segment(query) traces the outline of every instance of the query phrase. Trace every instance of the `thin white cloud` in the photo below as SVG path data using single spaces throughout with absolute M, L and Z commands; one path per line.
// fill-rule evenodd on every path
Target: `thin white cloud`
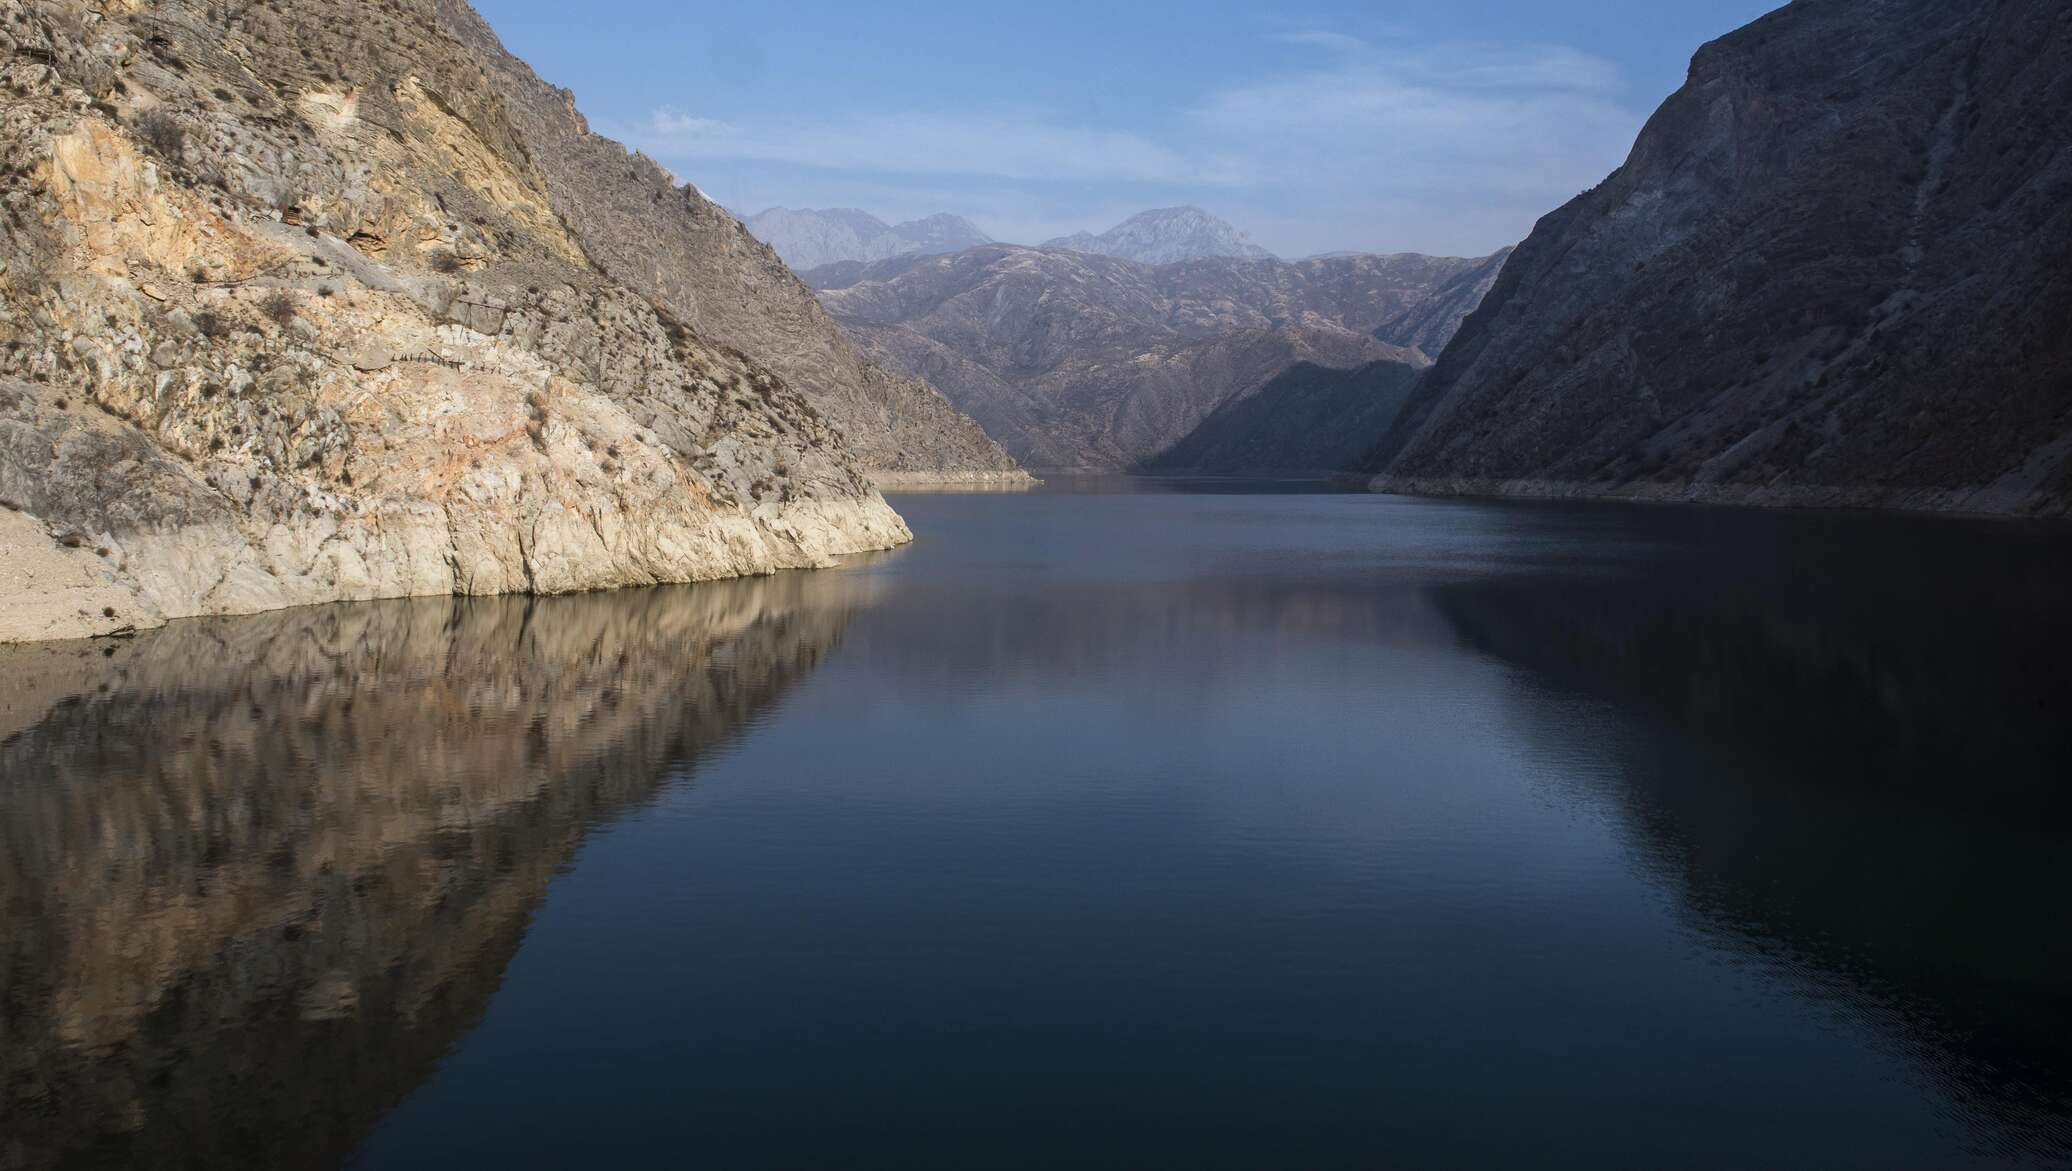
M 1567 48 L 1458 46 L 1426 50 L 1333 46 L 1339 51 L 1328 65 L 1239 85 L 1213 95 L 1190 114 L 1204 138 L 1251 144 L 1251 165 L 1261 173 L 1301 174 L 1311 183 L 1358 183 L 1382 197 L 1422 191 L 1454 201 L 1482 202 L 1507 194 L 1564 198 L 1604 177 L 1628 148 L 1641 119 L 1608 96 L 1618 77 L 1610 64 Z M 1439 202 L 1433 214 L 1442 216 L 1449 203 Z
M 1605 93 L 1616 89 L 1621 81 L 1617 67 L 1607 60 L 1564 46 L 1512 46 L 1468 43 L 1439 46 L 1422 52 L 1378 51 L 1370 64 L 1381 68 L 1418 69 L 1429 84 L 1443 88 L 1579 91 Z
M 652 113 L 649 125 L 656 135 L 668 138 L 684 138 L 702 135 L 718 135 L 731 132 L 732 127 L 724 121 L 691 116 L 673 107 L 663 106 Z
M 1317 29 L 1306 29 L 1297 31 L 1272 34 L 1270 39 L 1280 43 L 1353 53 L 1365 52 L 1371 48 L 1368 42 L 1358 37 L 1334 31 Z
M 946 210 L 969 216 L 1007 240 L 1069 225 L 1097 230 L 1110 226 L 1119 207 L 1188 201 L 1256 209 L 1255 236 L 1282 253 L 1368 247 L 1481 253 L 1522 237 L 1537 217 L 1600 179 L 1621 162 L 1643 117 L 1620 102 L 1618 69 L 1600 58 L 1563 46 L 1482 44 L 1408 45 L 1391 29 L 1361 37 L 1322 26 L 1283 25 L 1259 35 L 1293 49 L 1306 65 L 1240 80 L 1180 110 L 1146 111 L 1139 129 L 1069 123 L 1040 113 L 855 111 L 823 118 L 722 120 L 664 107 L 620 136 L 689 174 L 728 172 L 768 202 L 812 207 L 850 201 L 885 215 Z
M 629 135 L 635 144 L 659 156 L 684 160 L 725 158 L 787 163 L 834 170 L 1045 181 L 1062 180 L 1224 186 L 1244 181 L 1240 165 L 1224 151 L 1183 152 L 1128 131 L 1067 125 L 1029 116 L 905 112 L 849 114 L 822 120 L 737 124 L 690 116 L 666 107 Z
M 1293 43 L 1302 43 L 1301 38 L 1309 34 L 1322 33 L 1328 36 L 1348 36 L 1366 43 L 1382 40 L 1404 40 L 1412 35 L 1410 26 L 1402 22 L 1377 19 L 1370 14 L 1357 21 L 1357 33 L 1346 33 L 1336 20 L 1317 13 L 1298 13 L 1283 11 L 1267 10 L 1250 13 L 1253 25 L 1284 38 L 1294 38 Z

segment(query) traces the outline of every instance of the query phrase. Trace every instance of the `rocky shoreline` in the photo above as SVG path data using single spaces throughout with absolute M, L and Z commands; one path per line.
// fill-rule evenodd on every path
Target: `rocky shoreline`
M 882 491 L 1025 491 L 1041 485 L 1044 481 L 1018 468 L 1008 472 L 929 472 L 873 471 L 869 473 L 872 483 Z
M 2028 497 L 2024 485 L 1988 485 L 1965 489 L 1888 490 L 1870 486 L 1836 486 L 1793 484 L 1753 485 L 1729 483 L 1666 484 L 1650 482 L 1608 483 L 1530 479 L 1502 480 L 1468 477 L 1421 477 L 1382 475 L 1366 479 L 1367 490 L 1382 494 L 1437 498 L 1623 502 L 1657 504 L 1686 504 L 1822 510 L 1877 510 L 2016 519 L 2066 519 L 2072 512 L 2067 506 L 2017 513 L 2014 508 Z

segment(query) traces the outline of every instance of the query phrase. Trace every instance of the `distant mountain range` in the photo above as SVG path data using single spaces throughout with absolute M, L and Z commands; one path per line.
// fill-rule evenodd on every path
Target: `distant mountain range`
M 793 209 L 778 207 L 741 219 L 752 234 L 769 245 L 798 273 L 844 262 L 868 263 L 897 257 L 939 255 L 996 242 L 968 219 L 945 213 L 893 225 L 855 208 Z M 1210 257 L 1271 259 L 1273 254 L 1253 243 L 1243 230 L 1198 208 L 1178 207 L 1140 212 L 1100 235 L 1084 232 L 1047 241 L 1040 247 L 1106 256 L 1153 265 Z M 1358 255 L 1342 251 L 1333 257 Z
M 1036 248 L 996 243 L 969 221 L 947 213 L 892 226 L 860 209 L 769 209 L 742 222 L 804 276 L 852 339 L 878 361 L 938 388 L 1024 463 L 1041 469 L 1201 471 L 1334 470 L 1351 466 L 1392 422 L 1422 372 L 1493 283 L 1508 252 L 1477 259 L 1341 252 L 1287 263 L 1252 242 L 1242 230 L 1195 206 L 1140 212 L 1105 232 L 1058 237 Z
M 1036 469 L 1323 470 L 1345 467 L 1390 421 L 1429 357 L 1420 348 L 1392 343 L 1376 333 L 1399 321 L 1406 336 L 1449 336 L 1479 280 L 1501 261 L 1399 254 L 1350 256 L 1289 262 L 1269 258 L 1203 257 L 1158 266 L 1059 248 L 1034 249 L 994 244 L 952 254 L 833 265 L 804 275 L 854 342 L 887 366 L 928 381 L 975 418 L 1020 461 Z M 1436 299 L 1453 308 L 1419 317 Z
M 1141 212 L 1100 235 L 1083 232 L 1046 241 L 1041 247 L 1113 257 L 1151 266 L 1201 258 L 1224 257 L 1271 259 L 1274 254 L 1254 244 L 1245 232 L 1197 207 L 1186 206 Z
M 790 268 L 800 272 L 843 261 L 872 261 L 904 255 L 926 255 L 953 252 L 992 242 L 992 238 L 966 219 L 943 213 L 891 226 L 871 214 L 854 208 L 792 209 L 777 207 L 744 219 L 743 224 L 753 235 L 771 246 Z

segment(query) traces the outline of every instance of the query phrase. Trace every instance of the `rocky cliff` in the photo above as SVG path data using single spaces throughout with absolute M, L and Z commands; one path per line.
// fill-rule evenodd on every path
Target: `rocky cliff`
M 1026 474 L 974 423 L 929 386 L 891 374 L 858 356 L 809 291 L 774 252 L 720 207 L 646 157 L 590 132 L 570 93 L 547 85 L 528 66 L 504 51 L 485 22 L 462 0 L 436 0 L 439 23 L 483 64 L 484 81 L 504 104 L 513 140 L 538 167 L 548 202 L 594 263 L 704 336 L 747 353 L 770 368 L 825 416 L 875 480 L 1027 480 Z
M 0 640 L 74 636 L 192 616 L 342 599 L 438 593 L 554 592 L 768 572 L 908 538 L 828 421 L 785 378 L 603 270 L 477 54 L 450 35 L 429 2 L 262 5 L 0 0 L 0 321 Z
M 2072 184 L 2072 10 L 2056 0 L 1799 0 L 1698 52 L 1686 83 L 1647 124 L 1626 164 L 1604 183 L 1542 220 L 1424 382 L 1401 422 L 1368 458 L 1381 487 L 1408 491 L 1639 497 L 2065 515 L 2072 507 Z
M 1423 366 L 1422 352 L 1381 342 L 1372 331 L 1430 299 L 1483 261 L 1410 255 L 1356 256 L 1289 262 L 1266 259 L 1199 258 L 1157 267 L 1073 251 L 995 245 L 944 256 L 834 266 L 807 274 L 835 316 L 865 350 L 884 363 L 938 386 L 1028 466 L 1053 469 L 1128 469 L 1161 458 L 1164 470 L 1181 470 L 1168 455 L 1211 416 L 1246 400 L 1299 364 L 1346 371 L 1381 361 Z M 1395 412 L 1375 416 L 1358 394 L 1373 382 L 1349 379 L 1319 398 L 1320 380 L 1303 379 L 1309 408 L 1285 415 L 1255 407 L 1240 417 L 1272 429 L 1255 443 L 1214 442 L 1216 450 L 1309 462 L 1347 434 L 1368 435 Z M 1328 420 L 1333 428 L 1326 443 L 1299 430 Z M 1327 400 L 1347 411 L 1317 413 Z

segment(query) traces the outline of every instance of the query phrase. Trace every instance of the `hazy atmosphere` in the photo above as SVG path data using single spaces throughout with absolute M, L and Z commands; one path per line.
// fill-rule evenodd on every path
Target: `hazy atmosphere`
M 0 0 L 0 1171 L 569 1168 L 1311 1171 L 2066 1171 L 2072 1152 L 2072 203 L 2072 2 L 2047 0 L 1328 0 L 1284 4 L 438 0 Z
M 552 82 L 572 89 L 598 130 L 638 146 L 742 215 L 777 207 L 859 206 L 888 221 L 958 213 L 1001 240 L 1030 244 L 1081 230 L 1100 231 L 1145 207 L 1193 203 L 1246 228 L 1262 246 L 1287 257 L 1342 250 L 1482 255 L 1523 238 L 1537 217 L 1616 167 L 1651 108 L 1680 83 L 1694 47 L 1766 11 L 1762 0 L 1617 0 L 1569 7 L 1530 0 L 1468 0 L 1454 4 L 1327 2 L 1291 7 L 1180 2 L 981 5 L 939 0 L 897 5 L 637 2 L 590 6 L 572 23 L 566 5 L 535 0 L 486 0 L 480 7 L 510 48 Z

